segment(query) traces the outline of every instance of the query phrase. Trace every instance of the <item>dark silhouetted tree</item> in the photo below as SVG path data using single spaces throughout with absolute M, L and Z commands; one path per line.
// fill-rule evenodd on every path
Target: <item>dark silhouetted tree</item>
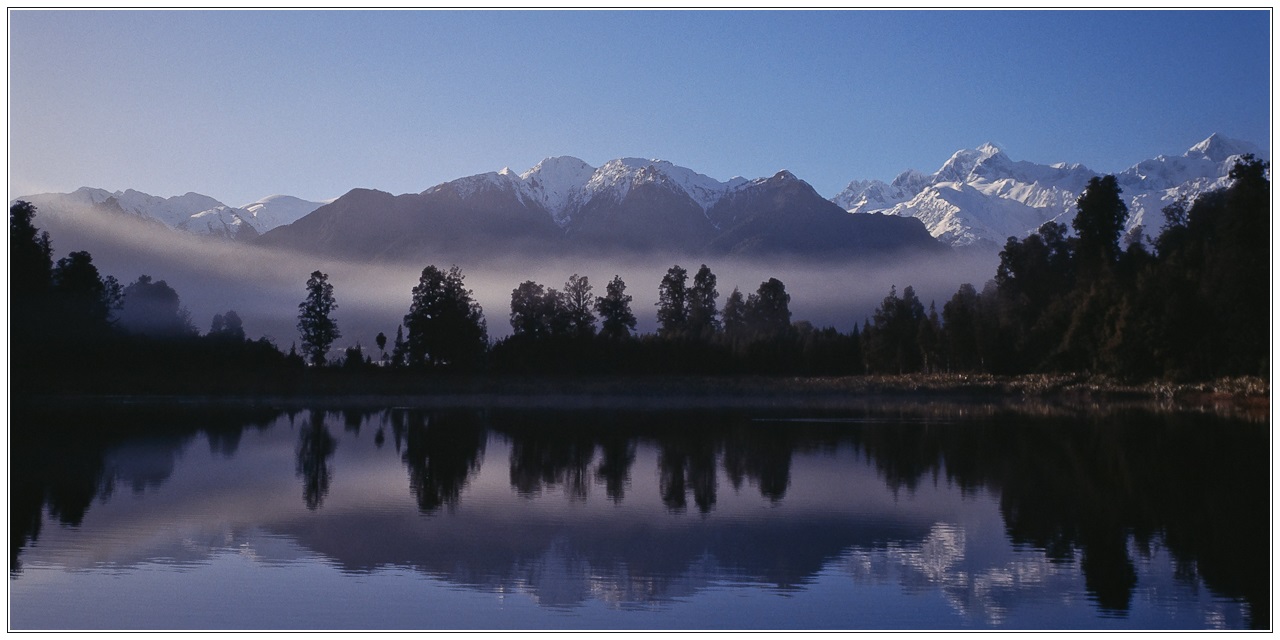
M 921 360 L 921 370 L 927 373 L 933 373 L 942 370 L 942 333 L 940 320 L 935 305 L 931 302 L 928 313 L 920 322 L 918 326 L 916 341 L 919 349 Z
M 525 281 L 512 291 L 510 321 L 515 335 L 530 338 L 542 338 L 567 335 L 571 330 L 572 319 L 566 303 L 566 298 L 560 292 L 531 281 Z
M 179 294 L 163 280 L 155 281 L 148 275 L 141 275 L 137 280 L 124 288 L 122 304 L 117 318 L 118 326 L 133 333 L 166 338 L 193 336 L 198 332 L 191 323 L 189 311 L 181 306 Z
M 942 314 L 945 368 L 953 371 L 966 372 L 983 370 L 983 360 L 980 348 L 980 303 L 979 294 L 972 284 L 964 283 L 944 306 Z
M 1071 225 L 1078 235 L 1077 259 L 1082 268 L 1091 274 L 1097 269 L 1108 267 L 1115 262 L 1119 254 L 1119 240 L 1128 216 L 1128 210 L 1120 196 L 1121 190 L 1114 175 L 1091 178 L 1084 191 L 1077 201 L 1077 213 Z
M 58 295 L 68 319 L 92 327 L 107 327 L 113 310 L 118 310 L 123 293 L 119 284 L 113 276 L 101 276 L 88 251 L 71 252 L 67 257 L 59 260 L 52 272 L 53 291 Z
M 722 313 L 723 328 L 727 337 L 732 341 L 744 338 L 747 330 L 746 309 L 746 303 L 744 297 L 736 286 L 726 299 Z
M 404 326 L 408 329 L 407 346 L 409 366 L 419 367 L 427 365 L 463 369 L 477 366 L 488 345 L 487 328 L 480 305 L 474 301 L 472 291 L 465 288 L 461 271 L 456 265 L 445 272 L 432 265 L 423 269 L 419 283 L 412 291 L 413 297 L 409 313 L 404 317 Z
M 688 329 L 688 308 L 687 271 L 682 267 L 675 265 L 669 269 L 659 285 L 659 300 L 655 303 L 658 308 L 657 318 L 659 326 L 658 335 L 664 338 L 671 338 L 684 336 Z
M 338 308 L 333 295 L 333 287 L 328 281 L 328 275 L 319 271 L 313 271 L 306 285 L 307 297 L 299 306 L 299 317 L 297 327 L 301 337 L 303 351 L 314 366 L 324 365 L 327 352 L 334 341 L 342 335 L 331 313 Z
M 1074 289 L 1077 275 L 1076 250 L 1077 241 L 1066 237 L 1066 226 L 1048 221 L 1035 233 L 1020 241 L 1010 237 L 1000 255 L 1001 261 L 995 278 L 1000 306 L 999 322 L 1007 354 L 999 361 L 988 360 L 990 370 L 1001 373 L 1035 371 L 1053 367 L 1069 322 L 1072 305 L 1068 298 Z
M 587 277 L 573 274 L 566 283 L 563 290 L 562 298 L 569 324 L 568 328 L 569 334 L 578 337 L 590 337 L 595 335 L 596 330 L 595 325 L 596 317 L 592 310 L 593 304 L 592 288 Z
M 891 287 L 891 291 L 874 314 L 872 326 L 866 328 L 868 347 L 866 355 L 870 369 L 875 372 L 900 374 L 920 371 L 922 364 L 922 357 L 919 342 L 921 323 L 927 321 L 923 305 L 915 295 L 912 287 L 908 286 L 903 290 L 903 296 L 899 299 L 895 287 Z
M 391 361 L 392 367 L 399 368 L 406 366 L 407 362 L 407 346 L 403 337 L 403 325 L 398 325 L 396 335 L 393 345 Z
M 636 325 L 636 319 L 630 308 L 632 296 L 625 294 L 625 283 L 619 276 L 615 276 L 606 287 L 606 296 L 596 298 L 595 309 L 600 314 L 601 322 L 601 335 L 606 338 L 618 340 L 628 338 L 635 329 Z
M 688 291 L 687 301 L 688 307 L 687 316 L 688 320 L 689 334 L 696 339 L 703 340 L 708 340 L 720 330 L 720 322 L 716 305 L 716 301 L 719 295 L 716 289 L 716 277 L 704 263 L 694 277 L 693 285 Z
M 47 292 L 51 286 L 53 269 L 52 250 L 49 234 L 33 226 L 37 208 L 25 201 L 17 201 L 10 207 L 10 243 L 9 278 L 11 295 L 15 303 L 21 303 L 33 296 Z
M 779 338 L 785 336 L 790 328 L 791 313 L 789 309 L 790 295 L 786 292 L 784 284 L 775 278 L 771 278 L 760 285 L 756 293 L 749 295 L 745 304 L 744 317 L 747 325 L 752 333 L 759 338 Z
M 234 310 L 230 310 L 223 314 L 216 314 L 213 318 L 208 336 L 212 338 L 235 342 L 243 342 L 246 338 L 242 320 Z

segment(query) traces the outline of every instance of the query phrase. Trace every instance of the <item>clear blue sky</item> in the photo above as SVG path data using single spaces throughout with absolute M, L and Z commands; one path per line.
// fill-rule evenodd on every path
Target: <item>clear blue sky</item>
M 278 192 L 315 200 L 335 197 L 355 187 L 414 193 L 445 180 L 508 166 L 521 172 L 549 155 L 574 155 L 594 165 L 622 156 L 660 157 L 720 179 L 766 176 L 787 168 L 830 198 L 852 178 L 890 179 L 905 168 L 935 171 L 955 150 L 998 141 L 1015 160 L 1082 162 L 1098 171 L 1117 171 L 1154 154 L 1178 154 L 1213 132 L 1270 145 L 1270 12 L 1266 11 L 1000 11 L 694 12 L 9 11 L 9 196 L 84 187 L 134 188 L 163 197 L 197 191 L 235 206 Z

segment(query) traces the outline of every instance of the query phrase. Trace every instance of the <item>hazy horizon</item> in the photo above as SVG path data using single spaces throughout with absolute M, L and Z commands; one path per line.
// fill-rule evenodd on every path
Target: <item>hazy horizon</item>
M 614 258 L 568 256 L 551 260 L 516 255 L 481 259 L 455 255 L 410 262 L 353 262 L 201 237 L 153 226 L 129 216 L 78 215 L 70 219 L 36 215 L 35 225 L 51 232 L 55 259 L 73 251 L 89 251 L 99 271 L 127 285 L 143 274 L 168 283 L 179 295 L 196 328 L 206 334 L 214 314 L 234 309 L 241 318 L 248 338 L 268 337 L 285 352 L 297 339 L 297 306 L 306 296 L 305 284 L 312 270 L 327 273 L 339 307 L 334 314 L 343 335 L 332 347 L 331 357 L 358 342 L 369 353 L 376 353 L 375 336 L 382 331 L 391 342 L 411 303 L 411 292 L 425 266 L 458 266 L 484 312 L 491 340 L 512 334 L 509 320 L 511 291 L 527 279 L 560 290 L 572 274 L 588 276 L 595 296 L 603 296 L 608 282 L 617 274 L 624 279 L 639 333 L 656 332 L 658 286 L 667 269 L 677 263 L 692 274 L 705 262 L 717 276 L 718 308 L 736 286 L 746 296 L 771 277 L 786 284 L 793 321 L 808 321 L 818 328 L 830 326 L 846 333 L 869 318 L 893 286 L 899 294 L 910 285 L 927 308 L 934 301 L 938 311 L 964 281 L 980 289 L 994 275 L 998 260 L 994 253 L 957 253 L 924 262 L 903 255 L 879 264 L 866 260 L 789 261 L 636 253 Z

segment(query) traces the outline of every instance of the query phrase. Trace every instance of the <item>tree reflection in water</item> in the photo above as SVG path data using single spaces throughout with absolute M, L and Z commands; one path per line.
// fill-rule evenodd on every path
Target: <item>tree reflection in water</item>
M 415 496 L 419 509 L 424 513 L 431 513 L 443 506 L 454 506 L 472 474 L 480 469 L 488 433 L 474 412 L 431 412 L 411 410 L 397 410 L 392 413 L 399 417 L 405 434 L 405 448 L 403 459 L 409 470 L 410 491 Z
M 614 434 L 604 434 L 600 444 L 601 450 L 600 461 L 595 474 L 597 480 L 604 483 L 607 497 L 615 504 L 621 504 L 630 481 L 630 470 L 635 461 L 636 451 L 636 443 L 628 438 Z
M 1201 580 L 1217 594 L 1248 603 L 1254 627 L 1269 625 L 1270 484 L 1267 428 L 1196 413 L 1111 412 L 1104 414 L 1061 412 L 1030 416 L 1018 411 L 962 408 L 949 415 L 911 415 L 909 411 L 821 414 L 811 422 L 726 411 L 641 412 L 502 410 L 429 410 L 343 411 L 344 438 L 390 437 L 408 473 L 408 489 L 424 514 L 457 505 L 467 485 L 480 469 L 490 434 L 510 441 L 509 482 L 516 494 L 529 497 L 557 487 L 579 501 L 598 483 L 615 506 L 625 504 L 639 450 L 654 451 L 660 503 L 673 512 L 687 510 L 690 497 L 700 515 L 716 510 L 719 469 L 735 491 L 752 484 L 769 502 L 783 503 L 790 489 L 793 458 L 799 451 L 849 449 L 866 459 L 892 491 L 913 494 L 928 480 L 944 479 L 964 492 L 996 494 L 1007 537 L 1016 545 L 1040 549 L 1051 560 L 1078 562 L 1089 594 L 1104 614 L 1125 615 L 1132 606 L 1138 578 L 1134 553 L 1150 555 L 1152 547 L 1164 546 L 1176 562 L 1179 579 Z M 95 499 L 109 496 L 117 476 L 145 489 L 165 483 L 172 466 L 152 465 L 143 476 L 118 467 L 124 450 L 172 460 L 203 430 L 215 455 L 230 459 L 240 448 L 244 428 L 267 428 L 279 411 L 116 408 L 16 410 L 12 413 L 10 489 L 11 573 L 21 573 L 21 555 L 39 536 L 46 517 L 63 526 L 79 526 Z M 332 460 L 338 445 L 321 410 L 311 410 L 298 433 L 295 462 L 307 509 L 319 510 L 333 483 Z M 821 569 L 823 559 L 854 543 L 829 527 L 826 540 L 801 522 L 794 528 L 770 530 L 780 548 L 822 547 L 824 552 L 768 579 L 780 585 L 801 584 Z M 735 567 L 753 567 L 753 559 L 735 557 L 733 548 L 690 549 L 684 558 L 710 553 Z M 603 546 L 589 553 L 593 563 L 618 562 Z M 632 572 L 641 571 L 637 559 L 628 559 Z
M 329 462 L 337 447 L 337 443 L 325 424 L 325 412 L 321 410 L 311 410 L 308 422 L 299 433 L 299 440 L 296 457 L 296 473 L 303 478 L 303 489 L 304 501 L 308 509 L 315 510 L 320 507 L 330 488 L 331 474 Z
M 610 429 L 607 422 L 598 423 L 599 430 L 589 420 L 584 424 L 576 420 L 565 423 L 546 423 L 544 414 L 532 412 L 491 414 L 491 424 L 502 424 L 501 428 L 511 438 L 510 471 L 510 483 L 520 496 L 531 497 L 556 487 L 563 487 L 568 496 L 582 500 L 588 495 L 592 477 L 590 466 L 594 459 L 597 438 Z

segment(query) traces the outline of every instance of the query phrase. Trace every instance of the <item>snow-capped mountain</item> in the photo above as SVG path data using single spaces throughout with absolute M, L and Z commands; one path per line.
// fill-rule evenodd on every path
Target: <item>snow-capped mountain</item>
M 608 161 L 598 169 L 571 155 L 545 159 L 524 173 L 518 174 L 508 169 L 463 178 L 432 187 L 424 195 L 451 188 L 463 199 L 483 189 L 510 190 L 524 203 L 538 207 L 550 214 L 558 226 L 566 229 L 573 221 L 573 214 L 598 197 L 606 198 L 615 203 L 623 201 L 633 187 L 648 183 L 662 183 L 675 192 L 685 195 L 705 211 L 735 188 L 749 181 L 740 177 L 723 182 L 664 160 L 647 160 L 639 158 L 624 158 Z
M 271 195 L 248 204 L 242 205 L 239 209 L 241 218 L 250 222 L 259 233 L 264 233 L 277 227 L 289 224 L 312 212 L 321 206 L 333 201 L 332 199 L 321 202 L 308 201 L 290 195 Z
M 112 192 L 97 188 L 83 187 L 71 193 L 51 193 L 20 197 L 15 200 L 26 200 L 37 206 L 43 215 L 68 217 L 90 212 L 103 213 L 121 213 L 158 223 L 170 228 L 202 235 L 239 239 L 252 238 L 278 226 L 290 223 L 310 213 L 326 203 L 305 201 L 291 196 L 273 195 L 238 208 L 228 206 L 211 197 L 192 192 L 168 198 L 151 195 L 131 189 Z
M 930 176 L 911 169 L 890 183 L 874 180 L 855 180 L 831 200 L 849 212 L 878 212 L 920 219 L 934 237 L 954 246 L 1002 246 L 1009 236 L 1024 237 L 1049 220 L 1069 225 L 1076 212 L 1076 199 L 1090 179 L 1099 174 L 1079 164 L 1060 163 L 1047 165 L 1011 160 L 998 146 L 988 143 L 974 149 L 958 151 Z M 1126 230 L 1142 225 L 1147 234 L 1154 234 L 1163 222 L 1162 209 L 1181 198 L 1192 199 L 1202 192 L 1227 186 L 1229 171 L 1239 157 L 1247 153 L 1266 159 L 1266 154 L 1254 145 L 1215 134 L 1176 157 L 1161 156 L 1141 162 L 1116 175 L 1130 212 Z
M 465 177 L 437 185 L 420 193 L 399 196 L 357 189 L 290 225 L 279 227 L 258 239 L 260 244 L 347 258 L 392 259 L 445 254 L 559 253 L 615 254 L 619 252 L 660 251 L 699 255 L 706 253 L 832 255 L 850 256 L 910 249 L 937 251 L 940 247 L 919 223 L 881 216 L 851 215 L 816 193 L 811 186 L 785 171 L 769 178 L 720 181 L 668 161 L 621 157 L 594 168 L 578 158 L 555 156 L 518 175 L 509 169 Z

